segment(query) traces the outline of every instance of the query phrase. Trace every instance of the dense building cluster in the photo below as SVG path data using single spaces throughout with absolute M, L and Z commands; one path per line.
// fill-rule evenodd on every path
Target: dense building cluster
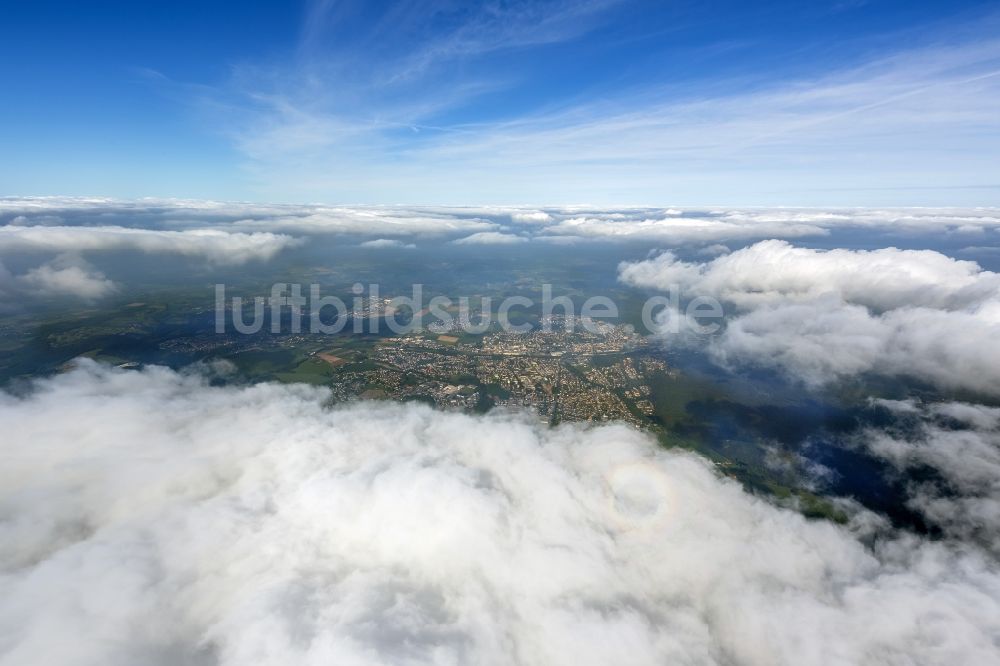
M 495 408 L 532 409 L 545 422 L 622 420 L 642 427 L 653 413 L 647 375 L 666 371 L 665 363 L 649 355 L 645 341 L 627 326 L 557 317 L 527 333 L 495 332 L 482 336 L 410 335 L 379 339 L 366 353 L 353 352 L 353 361 L 339 368 L 332 383 L 335 395 L 342 400 L 358 396 L 427 401 L 444 408 L 469 410 Z

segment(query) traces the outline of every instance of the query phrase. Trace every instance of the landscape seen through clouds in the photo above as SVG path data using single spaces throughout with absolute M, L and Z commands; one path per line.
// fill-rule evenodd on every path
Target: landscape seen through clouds
M 823 666 L 1000 665 L 1000 58 L 996 7 L 980 2 L 656 3 L 642 0 L 255 4 L 50 3 L 8 7 L 0 24 L 0 136 L 0 356 L 0 665 L 640 665 Z

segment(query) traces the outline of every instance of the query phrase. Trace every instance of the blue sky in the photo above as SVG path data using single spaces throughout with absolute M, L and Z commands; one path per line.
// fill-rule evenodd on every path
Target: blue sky
M 0 23 L 0 194 L 142 196 L 342 203 L 768 205 L 1000 205 L 1000 16 L 986 2 L 644 2 L 597 0 L 577 2 L 403 3 L 317 1 L 305 3 L 101 2 L 55 3 L 6 1 Z

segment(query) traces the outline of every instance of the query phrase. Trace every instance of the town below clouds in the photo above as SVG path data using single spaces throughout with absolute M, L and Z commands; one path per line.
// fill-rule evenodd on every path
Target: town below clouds
M 833 488 L 839 472 L 807 457 L 811 438 L 830 437 L 821 427 L 794 446 L 764 438 L 765 468 L 800 467 L 810 491 L 824 495 L 825 518 L 805 518 L 807 495 L 763 496 L 727 477 L 730 462 L 659 444 L 653 434 L 623 423 L 543 425 L 527 408 L 463 414 L 371 398 L 332 405 L 333 388 L 250 380 L 219 359 L 173 367 L 75 359 L 47 377 L 21 380 L 0 396 L 0 418 L 6 431 L 0 482 L 0 663 L 170 663 L 451 663 L 604 664 L 627 652 L 631 664 L 991 663 L 1000 637 L 1000 579 L 997 575 L 1000 364 L 1000 276 L 990 250 L 1000 245 L 1000 212 L 992 208 L 898 209 L 337 206 L 60 198 L 0 199 L 0 292 L 9 308 L 33 299 L 73 299 L 81 308 L 147 312 L 128 276 L 146 273 L 208 299 L 215 281 L 284 282 L 297 270 L 347 289 L 358 277 L 338 270 L 328 251 L 368 275 L 394 265 L 449 269 L 461 260 L 482 265 L 450 278 L 463 289 L 520 293 L 538 265 L 543 275 L 580 258 L 585 274 L 619 294 L 717 300 L 726 315 L 714 334 L 696 334 L 667 312 L 642 345 L 706 361 L 724 384 L 769 371 L 807 401 L 837 401 L 838 391 L 861 393 L 868 416 L 825 447 L 878 462 L 916 528 Z M 427 344 L 454 356 L 460 337 L 434 334 Z M 341 368 L 350 354 L 337 350 L 306 361 Z M 138 345 L 140 324 L 111 336 Z M 887 382 L 906 391 L 865 394 Z M 250 355 L 268 347 L 248 341 Z

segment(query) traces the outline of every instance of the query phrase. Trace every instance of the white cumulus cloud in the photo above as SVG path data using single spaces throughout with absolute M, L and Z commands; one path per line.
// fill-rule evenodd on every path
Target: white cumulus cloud
M 1000 336 L 1000 275 L 980 268 L 975 262 L 956 260 L 937 252 L 890 248 L 868 251 L 839 249 L 824 251 L 795 247 L 784 241 L 770 239 L 706 262 L 682 262 L 669 252 L 645 261 L 621 264 L 620 280 L 635 286 L 666 290 L 676 289 L 682 296 L 711 296 L 733 309 L 723 332 L 708 340 L 709 352 L 725 364 L 749 363 L 778 367 L 813 385 L 864 372 L 910 375 L 950 389 L 966 389 L 991 394 L 1000 394 L 1000 351 L 994 343 Z
M 53 260 L 30 270 L 18 278 L 21 286 L 27 289 L 28 295 L 57 296 L 73 296 L 88 300 L 95 300 L 116 292 L 119 287 L 102 273 L 79 258 L 71 255 L 61 255 Z

